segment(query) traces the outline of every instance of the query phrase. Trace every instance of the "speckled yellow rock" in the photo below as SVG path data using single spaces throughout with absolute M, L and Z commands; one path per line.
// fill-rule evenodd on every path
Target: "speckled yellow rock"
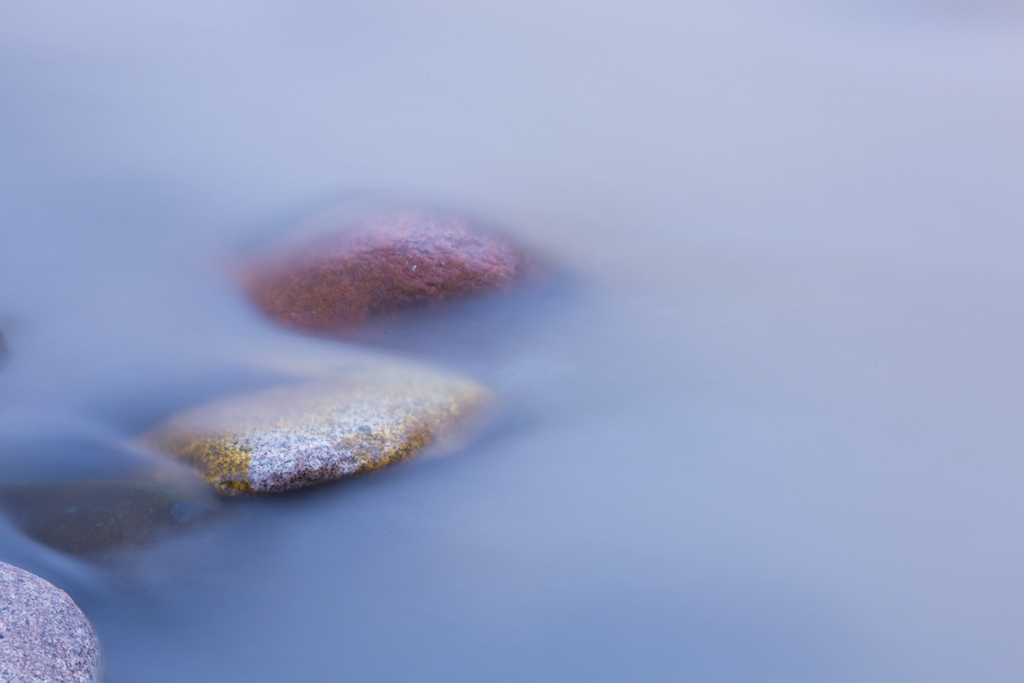
M 166 454 L 194 465 L 218 491 L 229 495 L 288 491 L 381 467 L 410 456 L 438 440 L 453 436 L 493 397 L 489 391 L 473 381 L 450 374 L 404 367 L 393 370 L 374 370 L 238 396 L 201 406 L 173 417 L 144 436 L 145 442 Z

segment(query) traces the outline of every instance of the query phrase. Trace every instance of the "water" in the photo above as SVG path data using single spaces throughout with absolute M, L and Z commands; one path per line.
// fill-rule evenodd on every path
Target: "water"
M 98 563 L 63 556 L 0 526 L 0 559 L 32 570 L 71 592 L 105 644 L 108 681 L 434 680 L 903 681 L 1017 680 L 1024 669 L 1024 545 L 1022 236 L 1024 157 L 1024 8 L 1016 2 L 577 4 L 187 2 L 137 5 L 109 0 L 87 6 L 9 0 L 0 7 L 0 323 L 12 354 L 0 374 L 1 475 L 9 480 L 109 477 L 138 458 L 130 437 L 175 410 L 224 393 L 271 384 L 293 364 L 392 354 L 465 372 L 503 395 L 504 413 L 472 446 L 449 458 L 416 461 L 350 482 L 276 499 L 242 502 L 220 525 Z M 249 308 L 224 275 L 233 258 L 330 205 L 369 197 L 442 206 L 480 216 L 548 255 L 561 274 L 544 289 L 460 306 L 439 318 L 415 317 L 353 345 L 307 339 L 272 327 Z

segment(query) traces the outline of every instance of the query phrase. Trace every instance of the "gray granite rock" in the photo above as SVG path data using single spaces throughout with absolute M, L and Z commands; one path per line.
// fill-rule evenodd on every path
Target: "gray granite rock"
M 297 489 L 383 467 L 416 454 L 427 447 L 441 447 L 445 441 L 456 440 L 471 420 L 494 398 L 490 391 L 472 380 L 446 372 L 396 363 L 377 365 L 360 372 L 226 398 L 175 415 L 146 434 L 144 440 L 159 451 L 196 467 L 216 490 L 224 494 L 271 493 Z
M 84 481 L 0 486 L 0 507 L 11 521 L 26 535 L 43 544 L 71 554 L 86 555 L 126 546 L 145 545 L 205 523 L 222 511 L 223 505 L 204 487 L 125 481 Z
M 99 642 L 94 631 L 84 615 L 67 594 L 41 578 L 0 561 L 0 682 L 5 683 L 91 683 L 101 680 L 102 658 Z

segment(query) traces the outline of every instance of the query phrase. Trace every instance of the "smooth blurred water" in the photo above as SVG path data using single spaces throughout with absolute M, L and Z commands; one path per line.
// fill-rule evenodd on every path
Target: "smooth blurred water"
M 1013 1 L 583 3 L 51 2 L 6 1 L 0 4 L 0 322 L 11 353 L 0 373 L 0 476 L 13 480 L 105 476 L 135 456 L 130 437 L 173 411 L 216 395 L 273 383 L 284 366 L 313 359 L 398 355 L 468 373 L 502 393 L 505 413 L 476 443 L 452 458 L 416 460 L 371 476 L 282 498 L 242 502 L 226 524 L 99 564 L 70 559 L 0 526 L 0 559 L 34 571 L 69 591 L 100 632 L 109 681 L 907 681 L 1018 680 L 1024 671 L 1024 419 L 1024 237 L 1024 7 Z M 337 202 L 370 197 L 453 208 L 503 227 L 559 264 L 560 276 L 545 289 L 469 303 L 438 317 L 416 316 L 365 337 L 366 347 L 303 338 L 271 326 L 250 309 L 224 274 L 235 256 Z

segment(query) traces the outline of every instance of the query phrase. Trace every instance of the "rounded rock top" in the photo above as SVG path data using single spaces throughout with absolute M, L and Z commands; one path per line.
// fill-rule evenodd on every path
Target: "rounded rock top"
M 39 577 L 16 567 L 0 562 L 0 680 L 4 683 L 40 682 L 57 683 L 93 683 L 100 680 L 102 671 L 102 654 L 97 636 L 85 616 L 66 593 Z
M 248 269 L 243 284 L 253 302 L 267 315 L 287 327 L 313 333 L 331 333 L 414 306 L 505 290 L 523 277 L 529 266 L 525 253 L 497 233 L 479 230 L 464 218 L 421 211 L 383 213 L 358 225 L 355 229 L 338 233 L 285 253 L 274 255 Z
M 144 441 L 165 454 L 193 465 L 215 489 L 226 495 L 279 492 L 301 488 L 385 466 L 411 456 L 430 445 L 457 437 L 467 421 L 493 398 L 490 391 L 471 380 L 452 374 L 403 367 L 350 373 L 342 377 L 298 384 L 227 398 L 177 414 L 142 437 Z

